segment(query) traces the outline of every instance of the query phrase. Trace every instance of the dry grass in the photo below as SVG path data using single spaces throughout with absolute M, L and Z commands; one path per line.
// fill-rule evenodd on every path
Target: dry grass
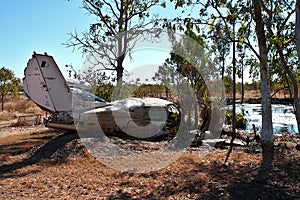
M 5 120 L 10 120 L 18 117 L 15 112 L 13 113 L 14 112 L 10 112 L 5 110 L 1 112 L 0 113 L 0 120 L 7 121 Z
M 4 111 L 0 112 L 0 120 L 7 121 L 16 119 L 20 116 L 23 115 L 34 114 L 38 114 L 45 115 L 45 111 L 42 111 L 34 102 L 23 95 L 18 96 L 20 97 L 7 97 L 4 103 Z
M 244 96 L 244 98 L 261 98 L 261 91 L 259 90 L 248 90 L 250 91 L 245 91 Z M 275 94 L 272 98 L 289 98 L 289 92 L 286 90 L 282 90 Z M 236 94 L 236 98 L 241 98 L 242 96 L 241 92 L 238 91 Z M 228 98 L 232 98 L 232 94 L 226 94 L 227 99 Z M 273 91 L 272 90 L 271 95 L 275 92 Z
M 248 153 L 234 149 L 227 166 L 222 166 L 227 150 L 214 149 L 208 153 L 194 150 L 185 154 L 172 164 L 160 170 L 147 173 L 126 173 L 113 170 L 87 153 L 83 156 L 67 157 L 63 159 L 57 158 L 37 158 L 36 154 L 28 153 L 35 149 L 56 139 L 61 132 L 31 130 L 11 137 L 1 138 L 0 143 L 0 192 L 0 198 L 17 199 L 298 199 L 300 190 L 299 177 L 300 155 L 290 149 L 286 149 L 276 153 L 274 164 L 269 180 L 265 183 L 258 182 L 258 173 L 262 157 L 260 153 Z M 58 148 L 64 145 L 60 143 Z
M 253 150 L 235 148 L 226 167 L 223 163 L 227 150 L 212 149 L 208 154 L 194 149 L 186 153 L 175 162 L 164 168 L 150 173 L 126 173 L 112 169 L 93 157 L 87 151 L 83 154 L 71 157 L 60 158 L 51 156 L 68 145 L 60 139 L 62 132 L 40 127 L 20 128 L 11 127 L 7 129 L 8 135 L 0 134 L 0 199 L 298 199 L 300 192 L 300 154 L 291 149 L 282 149 L 276 152 L 273 168 L 267 182 L 260 182 L 258 175 L 262 158 L 258 146 Z M 10 100 L 6 105 L 7 111 L 0 113 L 4 119 L 14 118 L 21 114 L 44 113 L 31 101 L 23 97 L 16 100 Z M 68 144 L 72 143 L 74 135 L 68 134 Z

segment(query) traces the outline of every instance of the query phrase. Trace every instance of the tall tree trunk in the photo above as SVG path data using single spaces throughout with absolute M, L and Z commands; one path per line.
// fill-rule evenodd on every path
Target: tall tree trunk
M 118 86 L 122 86 L 123 78 L 123 73 L 124 69 L 123 66 L 124 56 L 120 56 L 118 59 L 117 64 L 117 70 L 116 68 L 117 74 L 117 84 Z
M 222 64 L 221 71 L 221 76 L 223 82 L 224 80 L 225 66 L 225 58 L 223 57 L 221 58 L 222 62 L 221 60 Z
M 256 33 L 258 41 L 260 60 L 260 74 L 261 78 L 262 108 L 262 140 L 268 143 L 272 143 L 273 141 L 272 115 L 271 110 L 270 86 L 268 70 L 268 52 L 266 43 L 266 39 L 263 20 L 261 10 L 261 5 L 259 0 L 252 0 L 254 9 L 254 18 L 256 25 Z
M 296 45 L 297 51 L 297 53 L 299 61 L 298 64 L 300 64 L 300 0 L 296 0 L 296 18 L 295 27 L 296 41 L 297 47 Z
M 291 80 L 293 87 L 293 93 L 294 91 L 293 100 L 294 106 L 296 119 L 298 128 L 299 135 L 300 133 L 300 104 L 298 90 L 299 88 L 298 83 L 296 77 L 293 73 L 289 68 L 287 62 L 286 62 L 282 47 L 278 44 L 276 44 L 276 48 L 278 55 L 279 53 L 280 60 L 282 64 L 284 70 Z M 269 34 L 274 35 L 273 31 L 271 26 L 272 26 L 271 22 L 272 18 L 272 14 L 270 12 L 269 17 L 267 24 L 267 27 Z M 296 35 L 299 31 L 300 21 L 298 25 L 297 23 L 296 25 Z M 299 0 L 297 0 L 297 4 L 296 9 L 298 9 L 298 13 L 299 11 Z M 299 46 L 299 41 L 300 43 L 299 37 L 296 36 L 297 40 L 297 46 Z M 296 14 L 296 24 L 297 22 L 297 20 L 299 21 L 299 12 L 298 14 L 298 19 L 297 16 Z M 300 56 L 300 52 L 298 52 L 298 56 Z M 300 48 L 297 47 L 297 50 L 299 50 Z
M 222 81 L 224 84 L 224 80 L 225 66 L 225 58 L 224 57 L 226 56 L 223 56 L 222 59 L 221 63 L 222 61 L 222 68 L 221 72 L 222 70 L 221 75 Z M 226 92 L 224 92 L 226 91 L 222 92 L 222 101 L 226 99 Z
M 253 7 L 254 11 L 254 20 L 256 24 L 256 33 L 258 42 L 260 59 L 260 67 L 261 85 L 262 101 L 261 99 L 262 111 L 262 124 L 261 139 L 262 151 L 263 155 L 262 168 L 268 172 L 272 166 L 268 165 L 272 163 L 273 155 L 273 134 L 272 119 L 271 104 L 270 89 L 270 85 L 268 71 L 268 52 L 266 43 L 266 39 L 264 27 L 265 27 L 264 21 L 262 17 L 261 4 L 260 0 L 252 0 Z M 266 175 L 267 177 L 267 172 Z
M 123 65 L 123 60 L 122 62 L 119 56 L 117 63 L 117 69 L 116 67 L 117 75 L 117 79 L 116 88 L 115 88 L 113 96 L 114 96 L 114 100 L 119 99 L 120 99 L 124 98 L 123 94 L 121 90 L 122 90 L 123 77 L 123 73 L 124 69 L 122 65 Z
M 1 94 L 1 107 L 3 109 L 1 109 L 3 113 L 4 109 L 4 94 Z
M 233 67 L 232 72 L 233 79 L 232 77 L 233 85 L 233 96 L 232 113 L 232 133 L 233 137 L 231 141 L 231 145 L 232 144 L 234 139 L 235 139 L 236 133 L 236 53 L 235 34 L 235 20 L 234 18 L 233 25 L 233 59 L 232 63 Z
M 244 62 L 242 59 L 242 64 L 241 79 L 241 91 L 242 89 L 241 94 L 241 104 L 243 104 L 244 100 L 244 71 L 243 73 L 244 69 Z
M 296 35 L 296 39 L 298 60 L 298 68 L 300 64 L 300 0 L 296 0 L 296 20 L 295 25 L 296 29 L 295 31 Z M 300 136 L 300 102 L 298 95 L 298 88 L 297 86 L 297 92 L 295 87 L 294 89 L 294 93 L 295 91 L 298 99 L 295 98 L 295 93 L 294 96 L 294 101 L 296 109 L 296 113 L 299 136 Z
M 292 82 L 294 94 L 293 97 L 293 101 L 295 110 L 295 114 L 298 128 L 298 132 L 300 135 L 300 104 L 298 91 L 299 89 L 298 83 L 296 77 L 292 72 L 287 65 L 285 58 L 284 60 L 284 55 L 282 49 L 278 46 L 277 45 L 277 50 L 279 54 L 281 61 L 283 67 L 285 72 L 287 73 Z

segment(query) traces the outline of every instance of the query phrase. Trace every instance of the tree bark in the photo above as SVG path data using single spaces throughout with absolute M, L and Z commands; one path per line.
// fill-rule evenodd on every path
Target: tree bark
M 4 110 L 4 96 L 5 95 L 1 94 L 1 103 L 2 113 Z
M 299 61 L 298 64 L 300 64 L 300 42 L 299 44 L 300 40 L 300 0 L 296 0 L 296 18 L 295 27 L 296 41 L 297 47 L 296 45 L 297 51 L 297 53 Z
M 274 45 L 276 46 L 277 53 L 279 54 L 280 60 L 282 64 L 283 68 L 285 72 L 291 80 L 292 82 L 294 95 L 293 96 L 293 101 L 295 113 L 298 128 L 298 132 L 300 135 L 300 104 L 298 91 L 299 89 L 298 83 L 296 77 L 293 73 L 289 68 L 287 62 L 286 62 L 282 47 L 278 44 Z M 272 23 L 271 25 L 272 17 L 272 13 L 269 13 L 269 18 L 267 23 L 267 27 L 269 34 L 274 35 L 272 28 Z M 296 25 L 296 36 L 298 32 L 299 32 L 300 21 L 299 21 L 299 12 L 298 15 L 298 19 L 297 16 L 296 14 L 296 23 L 297 23 L 297 19 L 299 22 Z M 296 11 L 298 8 L 298 13 L 299 11 L 299 0 L 297 0 L 296 7 Z M 300 50 L 299 44 L 300 40 L 298 40 L 297 41 L 297 51 Z M 298 53 L 298 56 L 300 56 L 300 52 L 296 52 Z M 300 35 L 298 38 L 297 37 L 295 38 L 299 39 Z
M 274 154 L 273 136 L 272 115 L 271 108 L 270 85 L 268 71 L 268 52 L 266 43 L 265 26 L 262 15 L 262 10 L 261 12 L 262 6 L 260 0 L 252 0 L 253 7 L 254 11 L 254 20 L 256 25 L 256 29 L 255 29 L 257 37 L 259 49 L 260 68 L 261 84 L 261 89 L 262 97 L 261 101 L 262 111 L 262 125 L 261 136 L 262 158 L 261 167 L 259 171 L 259 176 L 261 180 L 263 185 L 266 184 L 270 174 L 269 174 L 272 169 L 273 156 Z
M 281 61 L 283 67 L 285 72 L 287 73 L 292 82 L 294 94 L 293 97 L 293 101 L 295 109 L 295 114 L 298 128 L 298 132 L 300 135 L 300 104 L 298 91 L 299 89 L 298 83 L 296 77 L 288 67 L 286 61 L 285 61 L 283 52 L 281 48 L 279 47 L 277 47 L 277 48 Z
M 261 4 L 259 0 L 252 0 L 254 11 L 254 20 L 256 24 L 256 33 L 258 41 L 260 60 L 260 67 L 261 85 L 262 101 L 261 99 L 262 109 L 262 124 L 261 139 L 263 144 L 266 143 L 268 147 L 273 145 L 269 145 L 273 143 L 273 134 L 272 119 L 271 104 L 270 89 L 270 85 L 268 71 L 268 52 L 266 42 L 265 30 L 264 29 L 265 25 L 262 17 L 261 8 Z M 264 147 L 263 150 L 265 149 Z
M 244 62 L 242 59 L 242 64 L 241 79 L 241 88 L 242 86 L 241 91 L 242 89 L 241 94 L 241 104 L 243 104 L 244 100 L 245 93 L 244 95 L 245 91 L 244 93 L 244 71 L 243 73 L 244 69 Z
M 296 46 L 298 58 L 298 68 L 300 64 L 300 0 L 296 0 L 296 22 L 295 22 L 296 44 L 298 46 Z M 298 131 L 299 137 L 300 135 L 300 100 L 298 96 L 298 87 L 296 88 L 294 88 L 294 93 L 296 92 L 297 96 L 296 98 L 294 94 L 294 102 L 296 109 L 296 115 L 297 119 Z M 296 83 L 297 85 L 297 82 Z

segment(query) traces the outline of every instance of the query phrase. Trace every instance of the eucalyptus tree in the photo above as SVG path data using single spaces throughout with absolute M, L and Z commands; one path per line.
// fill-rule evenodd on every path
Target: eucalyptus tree
M 13 71 L 5 67 L 2 67 L 0 70 L 0 90 L 1 104 L 1 108 L 3 112 L 4 110 L 4 105 L 5 97 L 9 94 L 11 94 L 15 96 L 18 95 L 18 91 L 20 84 L 21 80 L 14 75 Z
M 185 23 L 187 27 L 198 27 L 197 29 L 203 31 L 202 35 L 206 35 L 205 29 L 200 29 L 199 27 L 215 27 L 216 20 L 222 20 L 224 27 L 223 31 L 226 32 L 227 40 L 233 42 L 233 57 L 232 61 L 233 65 L 233 97 L 235 97 L 235 43 L 246 45 L 258 59 L 260 63 L 260 72 L 262 101 L 261 103 L 262 107 L 262 119 L 261 144 L 263 152 L 263 160 L 262 164 L 271 163 L 273 152 L 273 135 L 270 90 L 269 77 L 268 67 L 269 69 L 268 57 L 267 38 L 265 34 L 265 25 L 262 13 L 261 2 L 260 0 L 240 0 L 236 1 L 230 0 L 219 1 L 209 0 L 205 1 L 195 0 L 192 4 L 190 0 L 188 5 L 200 5 L 199 18 L 195 19 L 184 20 L 183 23 Z M 231 144 L 235 137 L 235 102 L 233 105 L 233 124 L 232 128 L 233 134 Z M 231 147 L 226 157 L 225 162 L 226 162 L 232 149 Z M 182 5 L 188 6 L 181 1 L 175 1 L 176 3 L 181 2 L 179 5 L 184 6 Z M 213 34 L 206 38 L 217 37 Z M 266 169 L 270 169 L 270 165 L 266 165 Z M 238 23 L 238 27 L 234 26 Z M 260 51 L 257 51 L 257 46 Z
M 299 70 L 300 62 L 300 1 L 298 0 L 296 0 L 296 20 L 295 24 L 296 30 L 295 29 L 296 39 L 296 48 L 298 57 L 298 61 L 297 65 Z M 297 115 L 298 119 L 297 117 L 298 124 L 297 122 L 299 134 L 300 136 L 300 132 L 299 130 L 300 128 L 299 119 L 300 121 L 299 116 L 300 118 L 299 113 L 300 111 L 298 111 Z M 298 102 L 295 102 L 299 104 L 300 104 L 300 100 L 298 98 Z M 299 76 L 299 71 L 298 74 Z
M 255 25 L 255 31 L 257 36 L 257 40 L 259 49 L 260 73 L 261 80 L 262 100 L 261 98 L 262 112 L 262 129 L 261 134 L 262 138 L 261 142 L 262 142 L 263 155 L 269 155 L 270 151 L 272 155 L 273 143 L 273 137 L 272 116 L 271 107 L 270 88 L 268 68 L 269 68 L 268 61 L 268 56 L 267 41 L 265 31 L 265 24 L 263 18 L 261 5 L 259 0 L 252 0 L 253 6 L 254 17 Z
M 214 136 L 219 133 L 222 126 L 223 118 L 222 111 L 218 110 L 222 104 L 222 99 L 217 96 L 223 89 L 217 81 L 219 76 L 218 70 L 215 63 L 211 57 L 211 52 L 207 49 L 202 37 L 196 34 L 191 30 L 187 30 L 179 41 L 176 40 L 172 41 L 172 50 L 169 58 L 166 59 L 164 64 L 160 66 L 154 78 L 155 80 L 159 80 L 167 88 L 171 88 L 167 90 L 169 94 L 176 95 L 179 100 L 180 106 L 182 108 L 181 112 L 183 123 L 190 124 L 186 127 L 193 129 L 210 130 Z M 211 118 L 217 119 L 210 126 L 210 122 Z M 199 118 L 199 114 L 201 117 L 202 123 L 198 126 Z M 187 94 L 191 96 L 184 96 Z M 190 95 L 192 93 L 195 95 Z
M 225 68 L 226 61 L 226 57 L 229 55 L 230 51 L 231 42 L 228 41 L 228 37 L 226 36 L 226 32 L 222 31 L 224 30 L 224 25 L 221 20 L 219 21 L 218 21 L 214 29 L 213 27 L 211 30 L 216 37 L 214 37 L 212 38 L 213 42 L 212 49 L 214 50 L 216 58 L 221 70 L 221 74 L 222 80 L 224 80 Z
M 237 66 L 238 66 L 237 69 L 237 74 L 238 76 L 241 80 L 241 99 L 240 103 L 242 104 L 244 101 L 244 72 L 246 64 L 246 60 L 245 59 L 246 55 L 245 55 L 246 53 L 244 48 L 240 45 L 237 46 L 238 53 Z
M 298 58 L 298 65 L 300 65 L 300 0 L 296 0 L 295 9 L 296 13 L 295 26 L 296 42 L 296 46 Z
M 156 6 L 165 6 L 165 2 L 158 0 L 143 0 L 145 1 L 135 0 L 83 0 L 83 7 L 88 13 L 94 17 L 95 21 L 94 23 L 90 24 L 89 29 L 81 34 L 76 32 L 70 33 L 70 39 L 65 43 L 65 47 L 69 47 L 81 49 L 83 54 L 88 56 L 90 64 L 100 66 L 105 70 L 116 72 L 116 76 L 117 84 L 122 84 L 122 79 L 124 71 L 124 67 L 123 63 L 126 56 L 130 56 L 130 52 L 134 45 L 134 41 L 131 45 L 130 42 L 135 40 L 139 35 L 141 29 L 152 27 L 157 24 L 155 16 L 151 14 L 150 10 Z
M 295 24 L 291 19 L 295 11 L 294 6 L 296 2 L 291 0 L 283 1 L 254 1 L 247 0 L 231 1 L 214 1 L 210 0 L 204 1 L 200 1 L 194 0 L 186 4 L 181 1 L 175 1 L 179 6 L 200 5 L 199 14 L 199 18 L 186 20 L 182 20 L 183 23 L 188 22 L 186 26 L 198 26 L 197 29 L 204 30 L 198 27 L 211 27 L 216 28 L 216 21 L 221 19 L 225 25 L 223 32 L 231 32 L 229 20 L 237 15 L 241 24 L 238 28 L 237 34 L 235 38 L 237 42 L 245 45 L 251 50 L 252 54 L 256 56 L 260 63 L 259 69 L 261 77 L 261 83 L 263 100 L 262 102 L 264 119 L 271 117 L 270 100 L 270 81 L 276 76 L 287 83 L 291 83 L 295 109 L 298 126 L 300 130 L 300 122 L 299 88 L 296 76 L 299 72 L 299 68 L 295 61 L 296 47 L 299 43 L 295 43 Z M 272 141 L 272 129 L 271 118 L 263 121 L 264 127 L 262 135 L 262 139 Z M 296 35 L 300 38 L 299 27 L 296 26 Z M 253 66 L 251 72 L 257 71 Z M 295 19 L 300 23 L 299 16 Z M 214 37 L 214 35 L 209 35 L 208 38 Z M 295 8 L 299 10 L 299 4 Z M 233 37 L 228 37 L 229 41 Z M 230 14 L 227 17 L 226 13 Z
M 281 69 L 285 72 L 284 77 L 287 73 L 288 78 L 291 82 L 293 93 L 293 101 L 298 128 L 298 132 L 300 133 L 300 112 L 299 89 L 299 84 L 296 77 L 296 74 L 299 73 L 299 68 L 295 59 L 297 52 L 296 50 L 297 46 L 295 38 L 295 29 L 298 30 L 291 18 L 295 12 L 294 6 L 295 2 L 291 0 L 284 1 L 280 1 L 260 2 L 261 8 L 264 13 L 265 29 L 267 33 L 266 37 L 269 42 L 269 50 L 275 52 L 281 65 Z

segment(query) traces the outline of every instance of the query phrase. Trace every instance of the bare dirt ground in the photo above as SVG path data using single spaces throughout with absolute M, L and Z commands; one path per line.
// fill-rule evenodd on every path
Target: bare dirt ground
M 174 162 L 160 169 L 149 172 L 139 173 L 133 171 L 122 172 L 112 168 L 90 154 L 75 132 L 65 132 L 46 128 L 42 125 L 34 126 L 19 126 L 18 121 L 19 116 L 35 114 L 45 115 L 45 112 L 36 107 L 34 103 L 21 96 L 17 101 L 13 99 L 5 105 L 5 112 L 0 112 L 0 199 L 300 199 L 300 156 L 299 151 L 295 149 L 295 143 L 291 137 L 285 137 L 275 141 L 275 153 L 272 168 L 268 174 L 262 174 L 264 170 L 260 167 L 262 159 L 261 148 L 257 145 L 235 147 L 230 157 L 227 165 L 222 165 L 229 147 L 222 148 L 207 148 L 203 146 L 190 148 L 183 152 L 158 152 L 164 155 L 172 155 L 180 153 L 180 157 Z M 116 138 L 110 137 L 109 141 L 128 151 L 139 153 L 142 157 L 145 152 L 156 151 L 166 144 L 166 141 L 151 142 Z M 144 167 L 149 167 L 143 163 L 135 163 Z M 156 157 L 146 159 L 151 163 Z M 261 179 L 262 175 L 265 175 L 266 179 Z
M 59 131 L 46 128 L 41 125 L 34 127 L 8 127 L 0 129 L 0 199 L 300 199 L 300 156 L 293 143 L 289 142 L 289 138 L 276 142 L 275 155 L 272 169 L 266 180 L 261 180 L 260 176 L 261 152 L 259 146 L 243 147 L 236 147 L 230 157 L 228 165 L 222 165 L 228 149 L 211 148 L 209 152 L 200 150 L 204 147 L 196 147 L 188 149 L 177 161 L 159 170 L 145 173 L 139 173 L 121 172 L 104 165 L 101 161 L 92 156 L 81 143 L 76 133 Z M 158 148 L 164 142 L 142 142 L 140 146 L 136 141 L 111 138 L 116 144 L 120 144 L 125 148 L 141 152 L 145 148 L 149 150 Z

